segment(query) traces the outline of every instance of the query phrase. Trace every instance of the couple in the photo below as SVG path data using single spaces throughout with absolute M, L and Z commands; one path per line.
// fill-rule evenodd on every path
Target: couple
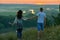
M 42 36 L 44 31 L 44 26 L 46 23 L 46 15 L 43 11 L 43 8 L 40 8 L 40 12 L 37 13 L 36 16 L 33 17 L 28 19 L 27 20 L 37 17 L 37 23 L 38 35 L 38 40 L 40 39 L 40 36 Z M 17 13 L 17 15 L 13 23 L 12 24 L 12 25 L 17 24 L 18 28 L 17 29 L 17 34 L 18 40 L 21 40 L 22 36 L 23 24 L 23 20 L 22 22 L 23 18 L 23 17 L 22 13 L 23 14 L 22 10 L 19 10 Z

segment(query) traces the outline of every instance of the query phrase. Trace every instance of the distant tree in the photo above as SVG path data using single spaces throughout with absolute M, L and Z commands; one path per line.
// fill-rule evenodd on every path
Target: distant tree
M 0 29 L 4 28 L 4 24 L 0 23 Z

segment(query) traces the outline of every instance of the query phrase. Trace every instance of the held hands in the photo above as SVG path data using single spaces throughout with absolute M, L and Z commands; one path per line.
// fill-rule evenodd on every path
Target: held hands
M 31 20 L 29 18 L 25 18 L 27 19 L 23 19 L 26 20 Z
M 26 20 L 28 19 L 24 19 L 22 20 Z
M 29 20 L 30 20 L 30 18 L 26 19 Z
M 23 18 L 23 20 L 30 20 L 34 18 L 36 16 L 34 16 L 30 18 Z

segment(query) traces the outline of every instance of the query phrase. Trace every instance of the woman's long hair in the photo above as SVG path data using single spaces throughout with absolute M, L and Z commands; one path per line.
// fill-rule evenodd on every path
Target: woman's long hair
M 22 10 L 19 10 L 17 13 L 17 19 L 22 19 L 22 12 L 23 14 Z

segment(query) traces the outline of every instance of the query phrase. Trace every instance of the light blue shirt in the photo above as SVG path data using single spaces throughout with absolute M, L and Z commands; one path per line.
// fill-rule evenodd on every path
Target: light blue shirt
M 44 19 L 46 16 L 47 15 L 43 12 L 40 12 L 35 15 L 38 16 L 37 23 L 44 23 Z

